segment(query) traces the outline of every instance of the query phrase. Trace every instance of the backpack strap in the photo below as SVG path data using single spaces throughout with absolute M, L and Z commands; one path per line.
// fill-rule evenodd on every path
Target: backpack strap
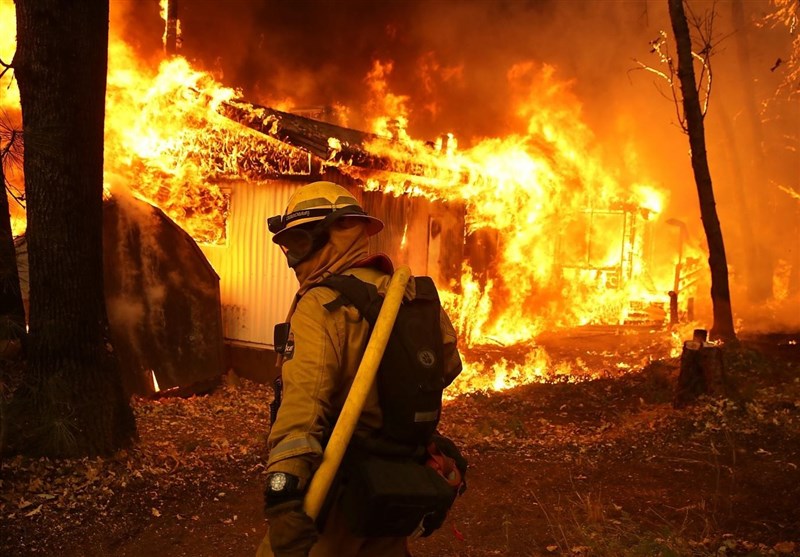
M 323 305 L 330 313 L 345 305 L 353 305 L 368 322 L 370 326 L 374 326 L 383 303 L 383 298 L 373 284 L 367 283 L 351 275 L 333 275 L 320 282 L 318 286 L 326 286 L 338 291 L 341 295 L 331 302 Z
M 438 292 L 431 277 L 427 276 L 419 276 L 413 278 L 415 285 L 415 299 L 418 299 L 439 302 Z

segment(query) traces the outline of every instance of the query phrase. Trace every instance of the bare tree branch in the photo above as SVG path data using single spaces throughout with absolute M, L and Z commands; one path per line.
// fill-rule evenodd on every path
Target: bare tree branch
M 12 65 L 4 62 L 1 58 L 0 60 L 0 64 L 3 68 L 2 72 L 0 72 L 0 79 L 3 79 L 2 78 L 9 69 L 12 69 Z
M 676 111 L 676 117 L 682 130 L 686 133 L 687 129 L 681 108 L 680 98 L 678 92 L 680 86 L 676 79 L 676 70 L 673 59 L 669 53 L 667 42 L 667 34 L 662 30 L 657 38 L 649 42 L 651 48 L 650 52 L 658 57 L 658 62 L 666 66 L 666 70 L 661 70 L 635 59 L 634 62 L 640 66 L 634 69 L 647 71 L 656 75 L 662 79 L 669 85 L 670 92 L 669 96 L 656 87 L 660 93 L 667 99 L 672 101 Z
M 796 0 L 772 0 L 772 9 L 761 20 L 756 22 L 757 26 L 774 28 L 779 26 L 784 28 L 792 38 L 788 54 L 778 59 L 770 70 L 774 71 L 781 65 L 783 78 L 776 89 L 774 99 L 782 99 L 792 101 L 800 94 L 800 34 L 797 29 L 800 25 L 800 3 Z
M 777 185 L 778 189 L 789 195 L 792 198 L 800 202 L 800 192 L 798 192 L 791 187 L 787 186 Z
M 687 21 L 695 32 L 697 48 L 692 50 L 692 56 L 700 65 L 696 83 L 698 96 L 701 100 L 701 109 L 703 117 L 707 113 L 712 89 L 712 76 L 711 59 L 717 47 L 727 36 L 722 37 L 718 40 L 714 39 L 713 30 L 717 13 L 715 0 L 710 9 L 702 14 L 697 14 L 693 12 L 690 6 L 686 3 L 688 11 Z M 660 69 L 644 63 L 637 59 L 632 60 L 637 64 L 636 70 L 643 70 L 654 74 L 666 82 L 670 88 L 670 95 L 661 94 L 672 100 L 675 106 L 677 119 L 682 129 L 687 132 L 685 120 L 681 106 L 680 86 L 676 79 L 677 71 L 674 60 L 670 52 L 666 32 L 660 30 L 659 37 L 650 42 L 651 52 L 657 56 L 659 65 L 663 65 L 666 69 Z
M 641 69 L 652 73 L 660 77 L 665 80 L 668 84 L 672 85 L 672 78 L 669 74 L 647 65 L 637 59 L 632 60 L 640 67 L 637 69 Z

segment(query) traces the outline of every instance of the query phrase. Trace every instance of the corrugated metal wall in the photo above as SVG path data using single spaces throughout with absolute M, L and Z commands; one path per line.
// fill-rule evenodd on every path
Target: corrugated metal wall
M 263 182 L 240 182 L 233 185 L 230 212 L 227 222 L 227 243 L 223 246 L 201 245 L 201 248 L 220 277 L 220 293 L 222 306 L 223 332 L 226 339 L 271 346 L 274 324 L 284 321 L 297 287 L 297 282 L 293 272 L 287 267 L 285 259 L 279 248 L 271 242 L 267 227 L 267 218 L 282 213 L 291 195 L 302 183 L 284 180 L 271 180 Z
M 209 261 L 219 275 L 224 335 L 225 339 L 271 347 L 274 324 L 284 321 L 297 287 L 297 282 L 293 272 L 287 266 L 283 254 L 272 242 L 267 227 L 267 218 L 282 213 L 290 197 L 306 181 L 270 180 L 262 182 L 238 182 L 232 185 L 230 213 L 227 222 L 227 243 L 223 246 L 200 245 Z M 328 169 L 323 178 L 340 184 L 352 191 L 369 213 L 385 221 L 386 227 L 381 234 L 370 239 L 370 252 L 386 252 L 397 265 L 409 264 L 415 274 L 430 274 L 442 287 L 459 274 L 463 246 L 463 208 L 440 203 L 432 203 L 422 198 L 385 196 L 377 192 L 363 192 L 356 181 L 342 175 L 335 169 Z M 437 230 L 436 234 L 447 232 L 444 243 L 431 262 L 429 251 L 430 218 L 436 218 L 446 230 Z M 405 232 L 406 242 L 401 242 Z

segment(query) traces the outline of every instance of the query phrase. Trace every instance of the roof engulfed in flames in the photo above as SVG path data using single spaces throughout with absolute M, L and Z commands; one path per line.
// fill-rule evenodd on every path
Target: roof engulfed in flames
M 109 187 L 127 187 L 143 199 L 159 207 L 183 227 L 199 242 L 214 243 L 224 241 L 229 198 L 224 191 L 224 180 L 238 178 L 261 179 L 286 173 L 285 161 L 308 160 L 298 150 L 237 124 L 219 113 L 220 104 L 235 97 L 235 91 L 220 85 L 209 74 L 195 70 L 184 58 L 178 57 L 162 62 L 157 72 L 151 71 L 138 60 L 124 42 L 118 40 L 111 43 L 107 101 L 105 176 Z

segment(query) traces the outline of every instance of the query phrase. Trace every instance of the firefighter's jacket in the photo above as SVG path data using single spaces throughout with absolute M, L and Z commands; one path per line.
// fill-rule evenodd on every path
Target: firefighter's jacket
M 324 442 L 330 434 L 348 394 L 369 338 L 369 325 L 352 306 L 343 306 L 331 312 L 322 306 L 338 297 L 339 293 L 327 287 L 314 287 L 306 291 L 297 302 L 290 320 L 290 328 L 293 339 L 293 351 L 282 363 L 283 400 L 268 440 L 270 451 L 267 468 L 269 472 L 282 471 L 299 477 L 306 483 L 319 464 L 322 455 Z M 446 382 L 451 382 L 461 370 L 461 363 L 456 347 L 456 336 L 452 324 L 443 310 L 440 315 L 444 344 Z M 355 431 L 354 435 L 366 435 L 381 427 L 381 413 L 378 401 L 377 385 L 373 384 Z M 342 271 L 377 287 L 380 293 L 385 293 L 391 275 L 373 267 L 353 267 Z M 405 299 L 413 299 L 415 294 L 412 280 L 405 292 Z

